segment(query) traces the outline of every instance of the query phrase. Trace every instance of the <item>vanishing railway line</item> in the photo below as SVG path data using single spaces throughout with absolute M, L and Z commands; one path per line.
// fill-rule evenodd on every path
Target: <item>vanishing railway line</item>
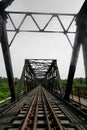
M 73 112 L 73 110 L 67 106 L 64 102 L 58 99 L 54 96 L 51 94 L 46 90 L 40 86 L 32 90 L 28 95 L 21 99 L 12 106 L 9 110 L 4 112 L 0 118 L 0 130 L 87 130 L 87 125 L 86 118 L 81 117 L 81 115 L 77 115 L 77 113 Z

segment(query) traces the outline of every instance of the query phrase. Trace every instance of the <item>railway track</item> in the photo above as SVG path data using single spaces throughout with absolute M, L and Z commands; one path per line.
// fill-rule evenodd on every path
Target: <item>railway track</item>
M 67 105 L 62 102 L 64 101 L 59 100 L 54 96 L 51 94 L 46 90 L 40 86 L 36 88 L 38 89 L 33 90 L 33 91 L 29 96 L 26 101 L 12 119 L 6 127 L 3 127 L 3 130 L 87 130 L 87 124 L 86 119 L 81 117 L 72 111 L 71 108 L 67 107 Z

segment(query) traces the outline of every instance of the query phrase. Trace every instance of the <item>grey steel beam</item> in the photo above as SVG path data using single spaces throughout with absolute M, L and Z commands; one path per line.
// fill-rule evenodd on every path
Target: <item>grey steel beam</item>
M 78 26 L 76 33 L 75 40 L 74 44 L 73 49 L 71 60 L 69 71 L 68 76 L 66 88 L 64 99 L 67 100 L 69 100 L 69 97 L 72 90 L 72 85 L 75 72 L 78 58 L 80 48 L 81 42 L 80 44 L 81 39 L 80 41 L 81 31 L 79 27 Z
M 57 60 L 52 60 L 52 62 L 48 70 L 49 71 L 47 71 L 45 76 L 47 76 L 50 72 L 56 61 Z
M 78 14 L 76 18 L 77 29 L 76 32 L 75 40 L 73 49 L 71 61 L 69 71 L 67 83 L 66 88 L 64 99 L 67 100 L 69 100 L 69 97 L 72 90 L 72 85 L 75 72 L 76 68 L 76 66 L 78 58 L 80 47 L 81 43 L 82 45 L 83 50 L 84 62 L 85 67 L 86 81 L 87 84 L 87 20 L 86 16 L 87 10 L 87 1 L 85 0 L 85 1 Z
M 13 78 L 14 80 L 13 76 L 12 63 L 11 62 L 10 51 L 8 45 L 8 39 L 6 29 L 5 23 L 3 26 L 1 37 L 1 45 L 3 53 L 3 55 L 5 63 L 6 70 L 7 74 L 8 82 L 10 90 L 11 96 L 11 101 L 14 101 L 16 99 L 14 86 L 14 82 Z
M 58 85 L 58 87 L 60 90 L 61 97 L 65 96 L 64 95 L 64 91 L 62 87 L 60 74 L 59 71 L 57 64 L 57 61 L 55 64 L 55 70 L 56 68 L 55 72 L 56 70 L 56 74 Z
M 13 37 L 9 45 L 9 47 L 10 47 L 17 34 L 19 33 L 19 30 L 23 23 L 26 17 L 26 15 L 25 15 L 22 20 L 18 28 L 16 28 L 12 21 L 11 16 L 10 19 L 12 23 L 15 28 L 15 32 L 16 32 Z
M 10 31 L 14 32 L 15 32 L 15 33 L 9 45 L 9 47 L 10 47 L 15 38 L 19 32 L 35 32 L 39 33 L 37 32 L 42 33 L 61 33 L 65 34 L 66 37 L 71 47 L 73 48 L 72 44 L 69 37 L 68 38 L 68 33 L 76 33 L 73 31 L 69 31 L 69 29 L 71 26 L 75 18 L 76 14 L 71 14 L 57 13 L 45 13 L 31 12 L 13 12 L 9 11 L 11 12 L 7 12 L 9 18 L 11 22 L 14 29 L 10 29 L 6 31 L 12 32 Z M 60 24 L 60 26 L 61 26 L 63 30 L 61 31 L 62 30 L 56 31 L 57 30 L 50 31 L 52 30 L 47 30 L 46 31 L 47 27 L 50 23 L 55 16 L 58 20 Z M 32 23 L 33 21 L 34 23 L 37 28 L 38 29 L 32 29 L 30 30 L 31 29 L 24 30 L 26 29 L 21 29 L 21 27 L 24 22 L 28 16 L 32 19 Z M 44 18 L 44 14 L 46 16 L 50 16 L 49 20 L 47 21 L 43 28 L 41 28 L 37 21 L 34 17 L 36 15 L 37 16 L 42 15 Z M 11 14 L 19 14 L 20 16 L 20 14 L 24 15 L 25 13 L 25 15 L 19 26 L 19 27 L 16 28 L 15 24 L 11 17 Z M 73 15 L 73 18 L 70 23 L 67 29 L 65 29 L 65 25 L 63 25 L 63 23 L 61 19 L 60 20 L 60 16 L 71 16 L 72 17 Z
M 82 44 L 83 54 L 84 60 L 85 72 L 86 84 L 86 89 L 87 87 L 87 43 L 85 44 L 86 43 Z
M 76 14 L 75 13 L 71 14 L 73 13 L 50 13 L 40 12 L 42 13 L 38 12 L 30 12 L 20 11 L 22 12 L 18 11 L 7 11 L 7 13 L 14 14 L 23 14 L 32 15 L 30 14 L 39 15 L 56 15 L 67 16 L 71 16 L 75 15 L 76 17 Z
M 21 76 L 18 87 L 18 91 L 16 97 L 19 98 L 21 94 L 21 89 L 22 91 L 23 84 L 25 80 L 25 73 L 27 65 L 28 64 L 24 64 L 24 65 Z
M 82 29 L 81 33 L 82 31 L 82 38 L 83 36 L 82 41 L 83 39 L 82 47 L 83 52 L 84 64 L 85 72 L 86 86 L 87 89 L 87 25 L 85 25 Z M 87 23 L 87 18 L 85 22 Z

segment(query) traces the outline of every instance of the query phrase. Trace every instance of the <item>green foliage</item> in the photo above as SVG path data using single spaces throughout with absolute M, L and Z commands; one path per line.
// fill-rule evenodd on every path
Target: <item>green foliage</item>
M 85 78 L 80 78 L 82 77 L 73 79 L 73 87 L 86 87 L 86 83 Z M 67 82 L 66 78 L 65 80 L 61 80 L 62 86 L 64 86 L 65 87 L 67 83 Z
M 4 78 L 0 77 L 0 100 L 6 99 L 6 98 L 10 97 L 10 92 L 8 84 L 7 78 Z M 86 83 L 85 78 L 75 78 L 73 81 L 73 87 L 81 87 L 85 88 L 86 87 Z M 17 78 L 14 79 L 15 89 L 17 93 L 18 89 L 19 79 Z M 52 84 L 53 82 L 53 87 L 56 87 L 58 83 L 57 80 L 53 79 Z M 67 82 L 66 78 L 65 80 L 61 80 L 62 86 L 65 87 Z M 23 85 L 22 92 L 26 91 L 26 87 L 27 86 Z M 50 82 L 51 81 L 48 81 L 49 87 L 51 85 Z
M 64 86 L 65 87 L 67 82 L 66 78 L 65 80 L 61 80 L 62 86 Z
M 86 82 L 84 78 L 75 78 L 73 81 L 73 86 L 76 87 L 86 87 Z
M 0 83 L 7 83 L 7 81 L 8 83 L 7 78 L 3 77 L 4 78 L 0 77 Z
M 6 99 L 6 98 L 10 97 L 10 93 L 9 88 L 7 82 L 4 83 L 0 82 L 0 100 Z
M 4 78 L 0 77 L 0 101 L 5 99 L 9 97 L 10 97 L 10 92 L 8 84 L 8 82 L 7 78 Z M 14 80 L 15 88 L 16 92 L 18 88 L 19 79 L 17 78 L 16 78 Z

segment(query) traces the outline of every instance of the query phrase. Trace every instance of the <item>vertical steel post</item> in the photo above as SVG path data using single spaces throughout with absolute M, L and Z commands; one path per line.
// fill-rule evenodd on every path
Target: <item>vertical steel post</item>
M 86 85 L 86 89 L 87 87 L 87 19 L 85 19 L 85 21 L 84 25 L 82 29 L 82 39 L 83 37 L 82 41 L 83 39 L 82 48 L 83 52 L 84 64 L 85 71 Z
M 11 101 L 14 101 L 16 99 L 15 95 L 14 82 L 13 78 L 14 80 L 13 76 L 12 63 L 11 62 L 10 51 L 8 45 L 8 39 L 6 29 L 6 23 L 3 19 L 3 24 L 4 24 L 2 29 L 1 32 L 2 30 L 1 37 L 1 45 L 3 53 L 4 60 L 7 74 L 8 82 L 10 90 L 11 96 Z
M 85 44 L 82 44 L 83 53 L 84 61 L 85 72 L 86 84 L 86 89 L 87 87 L 87 43 L 83 43 Z
M 57 80 L 59 89 L 60 89 L 60 93 L 63 98 L 64 95 L 64 91 L 62 87 L 61 80 L 58 67 L 57 64 L 58 63 L 55 63 L 56 71 Z
M 30 88 L 29 83 L 29 79 L 27 77 L 26 82 L 27 87 L 26 91 L 29 92 L 29 88 L 30 90 L 29 86 Z
M 51 80 L 52 92 L 54 92 L 53 80 L 53 66 L 51 70 L 52 79 Z
M 47 75 L 44 80 L 45 80 L 44 83 L 45 81 L 44 85 L 47 90 Z
M 81 37 L 81 30 L 79 26 L 77 28 L 75 39 L 73 50 L 71 60 L 69 71 L 67 82 L 66 89 L 64 97 L 65 100 L 69 100 L 69 97 L 72 90 L 72 85 L 75 72 L 76 68 L 76 66 L 78 58 L 80 48 L 81 42 L 80 35 Z
M 16 96 L 17 96 L 18 99 L 20 96 L 23 85 L 25 78 L 25 72 L 26 68 L 26 64 L 25 62 L 23 69 L 19 83 L 18 87 L 18 91 Z
M 79 52 L 81 43 L 82 43 L 83 52 L 84 62 L 85 67 L 86 81 L 86 85 L 87 83 L 87 44 L 86 46 L 87 42 L 87 16 L 86 18 L 87 10 L 87 0 L 85 0 L 85 1 L 82 6 L 79 12 L 76 17 L 77 30 L 76 33 L 75 41 L 72 55 L 70 67 L 69 71 L 67 84 L 66 86 L 66 90 L 65 94 L 64 99 L 69 100 L 70 93 L 72 89 L 72 84 L 75 71 L 78 57 Z

